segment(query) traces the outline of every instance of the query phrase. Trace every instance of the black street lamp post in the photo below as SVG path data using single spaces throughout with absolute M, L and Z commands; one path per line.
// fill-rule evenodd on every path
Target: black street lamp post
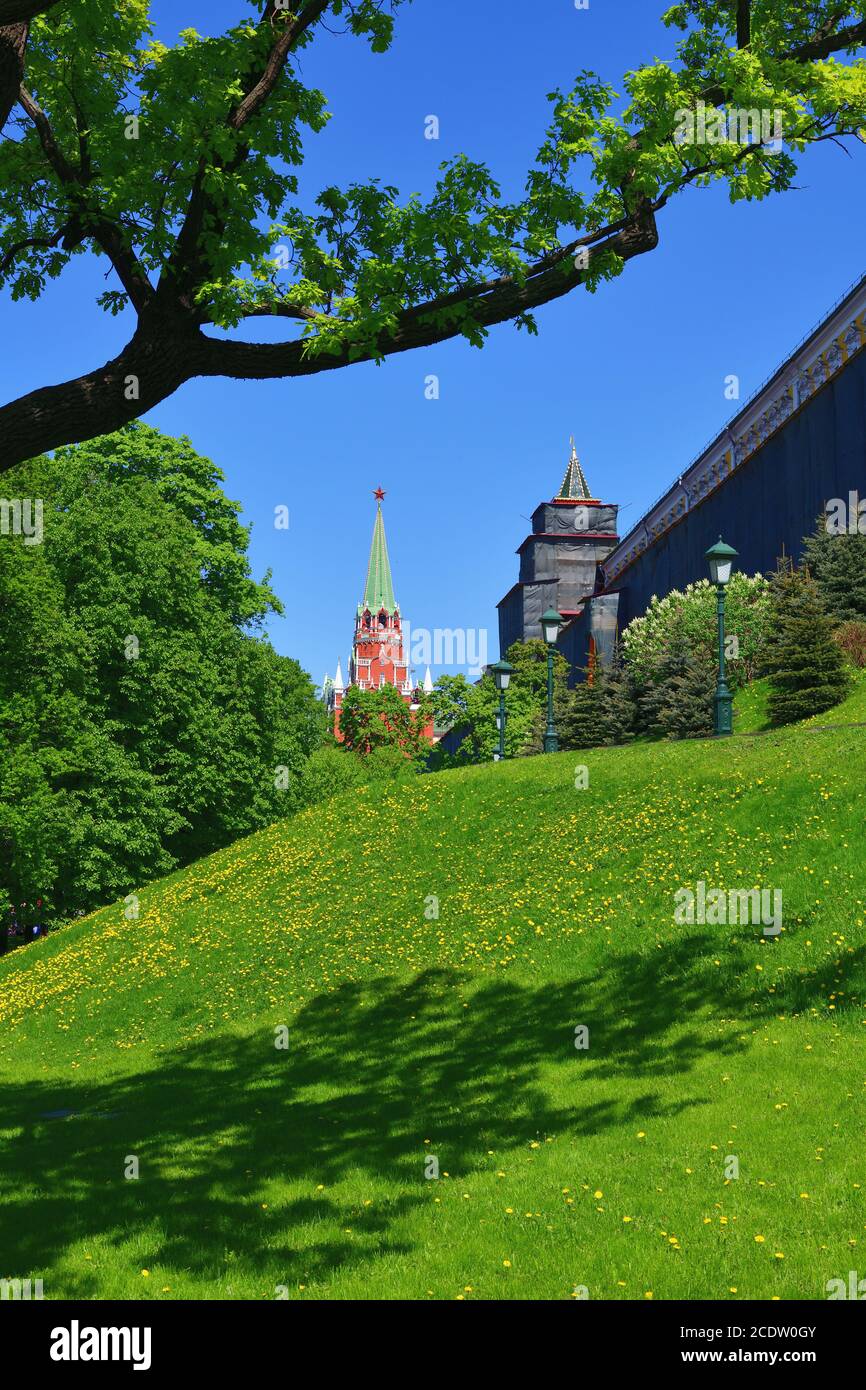
M 496 663 L 491 668 L 499 695 L 499 711 L 498 718 L 499 740 L 499 748 L 497 760 L 504 760 L 506 755 L 505 748 L 506 722 L 505 692 L 509 685 L 514 670 L 513 666 L 503 659 Z

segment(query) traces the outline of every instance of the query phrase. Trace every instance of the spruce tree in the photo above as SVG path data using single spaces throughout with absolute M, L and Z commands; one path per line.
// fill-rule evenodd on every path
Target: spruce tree
M 804 559 L 829 615 L 837 623 L 866 620 L 866 534 L 835 533 L 829 530 L 826 519 L 820 518 L 814 534 L 805 540 Z
M 771 725 L 783 725 L 821 713 L 837 705 L 847 694 L 850 682 L 843 655 L 833 636 L 833 624 L 821 599 L 816 585 L 808 570 L 795 568 L 789 559 L 781 559 L 771 580 L 772 628 L 765 655 L 765 667 L 770 683 L 768 710 Z
M 714 732 L 714 701 L 717 677 L 716 669 L 704 658 L 689 653 L 682 661 L 678 670 L 670 675 L 662 690 L 662 697 L 659 712 L 659 724 L 668 738 L 706 737 Z
M 634 684 L 618 643 L 610 664 L 600 669 L 602 683 L 601 692 L 603 697 L 605 726 L 609 742 L 613 744 L 626 743 L 635 737 L 637 710 Z
M 636 713 L 634 694 L 630 678 L 617 649 L 610 664 L 597 663 L 583 671 L 584 680 L 572 690 L 568 691 L 557 712 L 557 725 L 563 750 L 620 744 L 633 739 Z
M 565 751 L 600 746 L 604 741 L 602 730 L 601 703 L 597 684 L 588 668 L 582 668 L 580 682 L 560 699 L 555 714 L 561 749 Z
M 638 730 L 653 737 L 683 738 L 707 736 L 713 732 L 713 703 L 716 681 L 716 667 L 704 651 L 695 647 L 685 632 L 673 630 L 666 647 L 646 672 L 636 692 Z

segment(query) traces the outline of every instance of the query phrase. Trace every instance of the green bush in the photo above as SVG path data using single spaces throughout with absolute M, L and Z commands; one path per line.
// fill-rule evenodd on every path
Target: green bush
M 315 750 L 308 759 L 300 780 L 300 802 L 303 807 L 314 806 L 340 793 L 361 785 L 367 780 L 361 760 L 337 745 Z
M 654 596 L 646 614 L 632 622 L 622 633 L 623 658 L 635 684 L 645 687 L 658 680 L 660 670 L 673 654 L 686 652 L 710 666 L 715 664 L 717 655 L 717 593 L 710 580 L 702 580 L 682 590 L 674 590 L 661 600 Z M 750 576 L 735 571 L 726 591 L 726 629 L 728 636 L 736 639 L 737 655 L 728 661 L 728 683 L 733 691 L 759 675 L 762 651 L 769 635 L 770 617 L 769 583 L 764 575 Z
M 401 749 L 391 746 L 376 747 L 363 756 L 335 743 L 314 751 L 307 761 L 300 782 L 300 805 L 304 808 L 317 805 L 339 794 L 370 783 L 414 779 L 419 773 L 419 764 L 406 756 Z

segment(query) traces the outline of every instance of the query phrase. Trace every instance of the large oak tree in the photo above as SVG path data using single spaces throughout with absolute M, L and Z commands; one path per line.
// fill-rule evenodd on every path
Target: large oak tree
M 299 56 L 313 42 L 331 42 L 335 28 L 387 50 L 403 0 L 263 0 L 226 33 L 209 39 L 187 30 L 174 48 L 153 40 L 146 0 L 73 0 L 48 7 L 31 0 L 0 0 L 0 15 L 30 22 L 25 74 L 0 150 L 0 279 L 15 299 L 34 298 L 84 249 L 103 256 L 113 277 L 99 301 L 110 312 L 133 309 L 135 330 L 118 356 L 63 384 L 46 385 L 0 408 L 0 470 L 52 447 L 108 433 L 148 410 L 192 377 L 278 378 L 310 375 L 464 336 L 479 345 L 492 325 L 511 320 L 534 331 L 533 310 L 583 285 L 591 290 L 659 243 L 658 216 L 672 196 L 690 186 L 726 180 L 732 199 L 759 198 L 792 185 L 799 155 L 810 143 L 858 135 L 866 124 L 866 0 L 684 0 L 666 11 L 665 22 L 679 33 L 675 62 L 654 61 L 625 76 L 626 104 L 596 75 L 584 72 L 569 91 L 551 93 L 552 118 L 520 200 L 508 202 L 486 166 L 463 154 L 445 163 L 431 198 L 407 197 L 382 181 L 323 189 L 312 208 L 298 205 L 296 171 L 304 159 L 303 136 L 321 131 L 328 117 L 325 96 L 302 81 Z M 704 117 L 684 129 L 682 115 L 702 103 L 711 119 L 718 108 L 780 112 L 785 140 L 707 140 Z M 296 330 L 277 343 L 252 343 L 212 333 L 258 317 L 282 318 Z

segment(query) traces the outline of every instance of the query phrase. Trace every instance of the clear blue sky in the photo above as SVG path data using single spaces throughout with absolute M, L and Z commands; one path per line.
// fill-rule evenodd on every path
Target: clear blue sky
M 496 328 L 482 353 L 461 342 L 303 382 L 191 382 L 145 418 L 168 433 L 184 433 L 225 472 L 228 495 L 240 500 L 253 529 L 251 552 L 256 573 L 272 568 L 274 586 L 287 604 L 287 616 L 270 625 L 275 647 L 300 659 L 318 683 L 349 650 L 354 609 L 362 590 L 374 514 L 373 487 L 386 488 L 385 513 L 397 598 L 415 628 L 488 628 L 496 659 L 496 603 L 517 577 L 515 549 L 528 530 L 528 515 L 560 484 L 572 432 L 594 493 L 621 504 L 623 532 L 731 416 L 723 379 L 736 372 L 748 396 L 866 267 L 862 231 L 866 218 L 866 147 L 844 152 L 824 144 L 804 159 L 798 190 L 761 204 L 730 206 L 723 190 L 686 192 L 660 215 L 660 247 L 592 297 L 580 291 L 539 312 L 540 337 Z M 616 84 L 630 67 L 673 51 L 673 37 L 658 21 L 667 0 L 592 0 L 589 11 L 575 11 L 573 0 L 416 0 L 399 15 L 395 47 L 383 57 L 350 37 L 326 37 L 303 57 L 304 77 L 327 92 L 334 117 L 325 133 L 309 142 L 308 188 L 378 175 L 409 192 L 430 190 L 439 161 L 459 151 L 486 160 L 509 194 L 518 194 L 549 116 L 545 94 L 588 67 Z M 95 366 L 120 349 L 130 327 L 94 307 L 105 269 L 81 257 L 38 305 L 4 303 L 3 398 Z M 161 38 L 187 26 L 213 33 L 248 12 L 242 0 L 155 0 Z M 290 530 L 273 529 L 273 508 L 281 502 L 291 508 Z M 424 118 L 433 113 L 442 123 L 439 143 L 424 139 Z M 424 380 L 432 372 L 442 381 L 439 401 L 425 400 Z M 242 330 L 247 337 L 280 336 L 258 322 Z

